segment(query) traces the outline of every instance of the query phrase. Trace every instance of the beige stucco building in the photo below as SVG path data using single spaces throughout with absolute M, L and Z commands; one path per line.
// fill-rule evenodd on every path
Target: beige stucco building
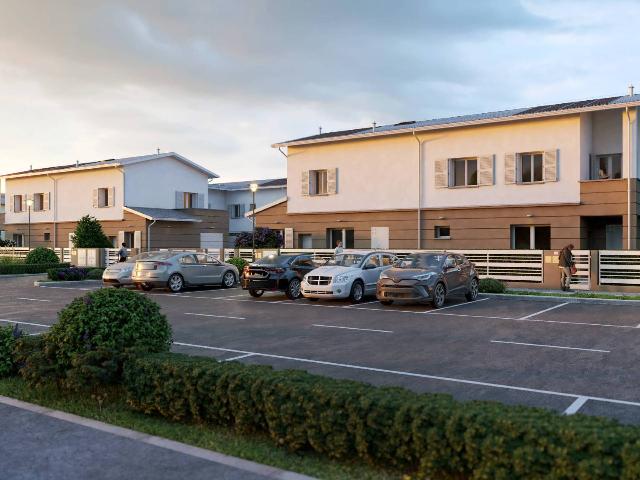
M 532 248 L 557 249 L 572 241 L 578 248 L 599 249 L 638 248 L 638 175 L 640 159 L 638 144 L 640 94 L 623 96 L 425 121 L 326 133 L 274 144 L 287 152 L 287 196 L 267 207 L 256 210 L 257 224 L 284 231 L 288 247 L 330 248 L 341 238 L 347 247 L 486 249 Z

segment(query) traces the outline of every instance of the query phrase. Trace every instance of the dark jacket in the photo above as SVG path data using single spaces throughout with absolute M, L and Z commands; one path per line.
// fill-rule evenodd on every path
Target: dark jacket
M 572 267 L 575 263 L 573 259 L 573 255 L 571 251 L 566 247 L 561 251 L 561 252 L 559 256 L 559 266 L 562 267 Z

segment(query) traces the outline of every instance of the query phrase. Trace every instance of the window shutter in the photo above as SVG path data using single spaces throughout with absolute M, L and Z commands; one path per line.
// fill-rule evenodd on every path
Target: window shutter
M 107 206 L 112 207 L 115 205 L 115 187 L 109 187 L 107 191 Z
M 294 244 L 293 246 L 294 240 L 294 232 L 293 228 L 288 227 L 284 229 L 284 248 L 294 248 Z
M 449 159 L 437 159 L 434 163 L 434 182 L 436 188 L 445 188 L 449 186 L 448 169 Z
M 337 194 L 337 180 L 338 170 L 337 168 L 327 169 L 327 194 Z
M 134 231 L 134 243 L 133 248 L 140 249 L 142 245 L 141 244 L 141 231 Z
M 198 193 L 197 196 L 198 200 L 197 201 L 197 208 L 205 208 L 204 205 L 205 200 L 204 199 L 204 194 L 200 193 Z
M 244 217 L 244 216 L 246 212 L 245 208 L 245 204 L 240 204 L 240 208 L 239 217 Z M 250 204 L 249 205 L 250 210 L 252 206 L 251 204 Z M 255 209 L 255 206 L 254 207 Z
M 99 190 L 97 189 L 93 189 L 93 208 L 98 208 L 99 204 Z
M 50 193 L 44 193 L 43 196 L 43 202 L 42 209 L 45 210 L 49 210 L 50 208 Z
M 15 213 L 14 206 L 14 196 L 13 194 L 8 196 L 9 200 L 9 211 Z
M 494 155 L 488 155 L 486 156 L 480 156 L 478 159 L 478 185 L 494 185 Z
M 69 244 L 69 248 L 74 248 L 74 243 L 73 245 L 74 237 L 74 233 L 70 233 L 68 234 Z
M 125 232 L 123 231 L 119 231 L 118 234 L 118 243 L 116 247 L 119 248 L 125 240 Z
M 308 196 L 309 194 L 309 171 L 303 171 L 301 175 L 301 192 L 303 196 Z
M 598 172 L 596 168 L 595 161 L 595 157 L 593 154 L 589 154 L 589 175 L 590 175 L 589 179 L 593 180 L 598 179 Z
M 558 150 L 553 150 L 549 151 L 544 151 L 544 173 L 543 177 L 545 182 L 554 182 L 558 180 Z
M 21 197 L 21 210 L 24 212 L 28 211 L 27 210 L 27 203 L 28 195 L 30 194 L 24 193 Z
M 228 212 L 229 218 L 234 218 L 234 207 L 233 205 L 229 205 L 228 208 Z
M 184 207 L 184 192 L 176 191 L 175 196 L 175 208 L 178 209 L 183 209 Z
M 505 184 L 513 184 L 517 183 L 516 166 L 516 153 L 506 153 L 504 157 L 505 175 Z

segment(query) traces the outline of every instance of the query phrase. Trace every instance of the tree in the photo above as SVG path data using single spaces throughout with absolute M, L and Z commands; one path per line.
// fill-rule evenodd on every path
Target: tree
M 280 232 L 263 227 L 256 228 L 255 247 L 258 248 L 278 248 L 283 246 L 283 238 Z M 252 232 L 244 232 L 239 234 L 236 238 L 235 246 L 238 248 L 252 248 Z
M 97 219 L 89 215 L 86 215 L 79 220 L 72 236 L 72 241 L 75 248 L 109 248 L 113 247 L 112 243 L 104 233 L 101 225 Z

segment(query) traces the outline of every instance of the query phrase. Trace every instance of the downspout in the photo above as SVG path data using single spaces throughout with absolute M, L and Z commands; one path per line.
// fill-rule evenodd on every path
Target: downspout
M 158 221 L 155 219 L 148 225 L 147 230 L 147 250 L 148 252 L 151 251 L 151 227 Z
M 417 211 L 418 215 L 417 222 L 417 248 L 420 250 L 422 246 L 421 243 L 421 231 L 422 227 L 421 212 L 422 188 L 422 182 L 421 147 L 421 142 L 417 136 L 415 130 L 412 131 L 414 139 L 418 142 L 418 200 Z
M 52 180 L 54 185 L 53 192 L 53 214 L 54 216 L 53 221 L 53 249 L 57 248 L 57 208 L 58 204 L 57 199 L 57 178 L 53 177 L 47 173 L 47 177 Z M 48 206 L 51 208 L 51 205 Z
M 627 167 L 628 171 L 627 180 L 627 208 L 628 223 L 627 230 L 627 250 L 631 250 L 631 181 L 631 177 L 632 139 L 631 122 L 629 109 L 628 105 L 625 109 L 627 117 L 628 125 L 628 158 Z
M 282 151 L 282 147 L 278 147 L 278 151 L 286 158 L 288 159 L 288 155 Z

